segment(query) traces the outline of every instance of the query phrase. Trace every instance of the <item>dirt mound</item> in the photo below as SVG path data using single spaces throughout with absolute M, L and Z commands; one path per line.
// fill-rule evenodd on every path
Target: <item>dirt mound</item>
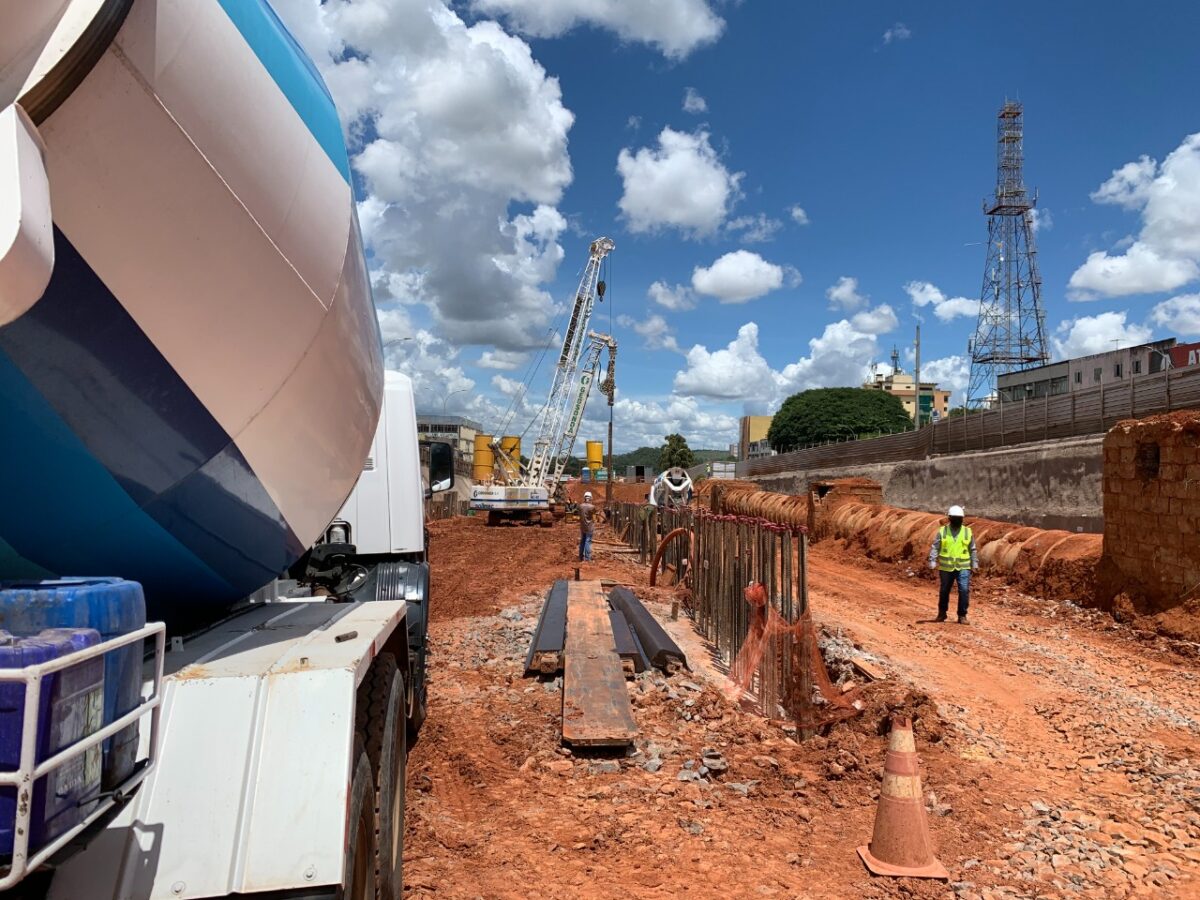
M 757 517 L 781 524 L 797 527 L 806 525 L 808 518 L 807 497 L 760 491 L 744 491 L 722 492 L 719 498 L 717 513 Z
M 483 517 L 459 517 L 429 523 L 431 576 L 430 617 L 434 622 L 467 616 L 487 615 L 495 612 L 532 590 L 540 590 L 557 578 L 571 577 L 578 558 L 579 527 L 562 521 L 551 528 L 523 525 L 504 525 L 487 528 Z
M 647 500 L 651 485 L 647 483 L 638 483 L 614 481 L 612 485 L 613 496 L 614 502 L 643 502 Z M 607 486 L 606 482 L 594 483 L 585 483 L 573 480 L 565 485 L 567 497 L 574 503 L 581 502 L 585 491 L 590 491 L 593 495 L 593 501 L 602 502 L 606 499 Z
M 967 519 L 974 532 L 981 570 L 1001 577 L 1023 590 L 1073 602 L 1080 606 L 1092 605 L 1103 543 L 1101 535 L 1050 531 L 991 520 Z M 856 549 L 870 558 L 889 563 L 902 563 L 921 572 L 935 535 L 945 520 L 940 515 L 891 507 L 846 503 L 833 510 L 827 517 L 824 531 L 850 549 Z
M 756 482 L 743 480 L 721 479 L 705 479 L 696 484 L 695 495 L 698 500 L 707 503 L 711 497 L 716 487 L 724 491 L 747 490 L 760 490 L 759 486 Z
M 1175 639 L 1200 643 L 1200 598 L 1193 598 L 1171 609 L 1137 621 L 1137 625 L 1145 624 L 1158 633 Z

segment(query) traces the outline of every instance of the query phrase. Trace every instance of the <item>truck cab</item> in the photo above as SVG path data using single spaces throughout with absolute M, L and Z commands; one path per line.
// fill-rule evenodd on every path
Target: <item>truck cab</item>
M 447 444 L 430 446 L 424 485 L 410 378 L 389 372 L 380 420 L 362 478 L 317 545 L 299 562 L 301 580 L 283 580 L 205 630 L 173 640 L 164 653 L 161 630 L 154 632 L 158 648 L 147 667 L 143 713 L 154 722 L 139 731 L 138 780 L 108 811 L 71 835 L 47 859 L 28 848 L 51 900 L 157 900 L 259 895 L 294 898 L 389 898 L 401 896 L 406 757 L 426 712 L 426 633 L 430 583 L 423 510 L 425 499 L 453 486 L 452 450 Z

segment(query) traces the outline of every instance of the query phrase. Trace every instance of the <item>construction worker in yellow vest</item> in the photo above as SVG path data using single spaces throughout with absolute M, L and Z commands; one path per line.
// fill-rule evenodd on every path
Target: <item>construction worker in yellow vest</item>
M 964 511 L 961 506 L 955 505 L 948 510 L 949 523 L 941 527 L 935 535 L 928 558 L 930 569 L 939 569 L 940 581 L 937 622 L 946 622 L 951 588 L 956 583 L 958 592 L 957 617 L 958 624 L 968 624 L 969 587 L 970 571 L 978 571 L 978 557 L 972 529 L 964 524 Z

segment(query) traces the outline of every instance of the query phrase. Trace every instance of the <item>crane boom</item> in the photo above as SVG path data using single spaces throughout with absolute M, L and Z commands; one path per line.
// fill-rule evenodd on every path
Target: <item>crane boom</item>
M 526 484 L 543 485 L 554 470 L 562 471 L 556 460 L 572 449 L 565 445 L 569 436 L 572 446 L 579 423 L 577 419 L 572 430 L 567 414 L 575 412 L 571 397 L 581 397 L 579 417 L 591 383 L 577 383 L 576 378 L 583 356 L 593 337 L 588 328 L 598 291 L 600 266 L 605 258 L 615 247 L 614 242 L 605 236 L 592 241 L 589 250 L 589 258 L 577 289 L 562 348 L 547 401 L 541 412 L 538 431 L 526 476 Z
M 527 465 L 521 465 L 519 459 L 511 459 L 495 439 L 491 447 L 515 475 L 502 484 L 477 486 L 472 490 L 471 508 L 489 511 L 489 523 L 501 516 L 526 516 L 535 512 L 549 513 L 550 504 L 576 440 L 588 398 L 599 371 L 601 354 L 608 350 L 608 369 L 599 387 L 611 406 L 614 399 L 616 342 L 612 336 L 588 330 L 596 300 L 603 297 L 605 286 L 599 277 L 602 262 L 616 246 L 610 238 L 600 237 L 590 243 L 588 260 L 576 291 L 562 346 L 547 399 L 531 426 L 535 431 L 533 450 Z

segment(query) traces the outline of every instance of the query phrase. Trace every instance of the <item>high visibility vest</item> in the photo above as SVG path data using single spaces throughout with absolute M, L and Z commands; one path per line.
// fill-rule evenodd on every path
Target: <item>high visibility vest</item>
M 951 572 L 969 570 L 971 566 L 970 548 L 972 540 L 972 531 L 966 524 L 960 527 L 957 536 L 953 535 L 949 526 L 944 524 L 939 532 L 940 541 L 938 559 L 940 571 Z

